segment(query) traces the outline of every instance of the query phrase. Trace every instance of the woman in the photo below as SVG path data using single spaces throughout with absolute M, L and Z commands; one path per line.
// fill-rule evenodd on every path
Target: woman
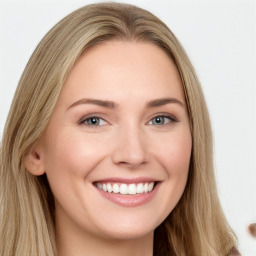
M 225 218 L 218 199 L 213 168 L 211 127 L 203 94 L 194 70 L 183 48 L 167 26 L 149 12 L 130 5 L 105 3 L 86 6 L 70 14 L 56 25 L 42 40 L 34 52 L 20 80 L 7 121 L 1 145 L 1 255 L 132 255 L 229 255 L 236 244 L 235 237 Z

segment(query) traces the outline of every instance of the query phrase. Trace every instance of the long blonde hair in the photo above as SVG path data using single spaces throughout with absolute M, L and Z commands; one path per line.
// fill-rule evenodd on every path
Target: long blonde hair
M 188 108 L 193 144 L 188 181 L 183 195 L 176 207 L 162 224 L 155 230 L 154 241 L 154 255 L 161 255 L 192 256 L 205 255 L 214 256 L 227 255 L 231 248 L 236 245 L 235 235 L 229 226 L 222 211 L 218 197 L 213 167 L 212 153 L 212 133 L 207 108 L 201 88 L 193 67 L 179 41 L 165 24 L 149 12 L 131 5 L 114 3 L 102 3 L 89 5 L 79 9 L 69 15 L 57 24 L 46 34 L 33 53 L 23 73 L 16 91 L 3 134 L 0 156 L 0 200 L 0 225 L 0 254 L 6 256 L 50 256 L 57 255 L 55 240 L 54 213 L 54 200 L 46 176 L 34 176 L 27 171 L 24 166 L 24 157 L 44 133 L 65 80 L 70 71 L 78 59 L 88 48 L 109 40 L 144 41 L 157 45 L 167 53 L 176 65 L 183 83 L 183 88 Z

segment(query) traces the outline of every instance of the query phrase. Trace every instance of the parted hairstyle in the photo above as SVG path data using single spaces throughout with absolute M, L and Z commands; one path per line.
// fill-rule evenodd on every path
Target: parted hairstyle
M 221 256 L 228 255 L 232 247 L 236 245 L 236 238 L 223 213 L 218 197 L 213 166 L 212 137 L 211 127 L 207 108 L 201 87 L 193 67 L 183 48 L 175 36 L 165 24 L 150 12 L 128 4 L 110 3 L 102 3 L 85 6 L 70 14 L 54 26 L 43 38 L 33 53 L 20 79 L 11 107 L 4 130 L 0 152 L 0 256 L 56 256 L 54 205 L 54 199 L 45 174 L 41 176 L 34 176 L 25 169 L 24 158 L 42 136 L 46 130 L 50 118 L 66 78 L 79 57 L 89 48 L 107 41 L 115 40 L 133 42 L 149 42 L 163 49 L 177 67 L 182 83 L 188 111 L 192 140 L 192 149 L 188 179 L 183 195 L 177 205 L 165 220 L 156 229 L 154 233 L 154 255 L 161 256 Z

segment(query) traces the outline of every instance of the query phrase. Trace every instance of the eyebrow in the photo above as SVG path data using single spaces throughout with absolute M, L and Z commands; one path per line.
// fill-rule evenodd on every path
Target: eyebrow
M 89 104 L 96 105 L 111 109 L 116 109 L 118 106 L 118 104 L 112 101 L 106 100 L 102 100 L 90 98 L 84 98 L 75 102 L 68 107 L 68 109 L 83 104 Z M 179 100 L 175 98 L 161 98 L 159 99 L 152 100 L 148 102 L 147 101 L 146 107 L 148 108 L 157 107 L 172 103 L 175 103 L 183 107 L 184 107 L 184 103 L 183 103 Z
M 85 98 L 81 99 L 75 102 L 67 108 L 69 109 L 75 106 L 77 106 L 83 104 L 91 104 L 101 106 L 106 108 L 113 109 L 117 108 L 117 104 L 111 101 L 105 100 L 94 99 L 88 98 Z
M 174 103 L 178 104 L 183 107 L 184 107 L 184 103 L 183 103 L 179 100 L 175 98 L 159 98 L 161 99 L 156 99 L 148 102 L 146 106 L 149 107 L 157 107 L 165 105 L 170 103 Z

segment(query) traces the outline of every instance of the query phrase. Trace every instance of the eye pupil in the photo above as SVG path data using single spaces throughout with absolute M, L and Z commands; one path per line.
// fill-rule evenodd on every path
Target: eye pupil
M 156 120 L 157 123 L 161 122 L 161 121 L 160 117 L 157 117 Z
M 159 124 L 158 125 L 163 123 L 164 119 L 163 121 L 163 117 L 156 117 L 155 120 L 155 124 Z
M 88 122 L 89 125 L 97 125 L 99 122 L 99 118 L 93 117 L 89 119 Z

